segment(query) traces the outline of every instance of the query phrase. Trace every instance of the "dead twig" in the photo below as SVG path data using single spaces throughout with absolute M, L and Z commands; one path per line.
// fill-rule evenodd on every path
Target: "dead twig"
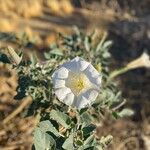
M 120 104 L 112 109 L 114 111 L 118 110 L 120 108 L 125 105 L 126 101 L 126 99 L 124 99 Z
M 22 112 L 23 109 L 31 103 L 32 99 L 30 98 L 28 98 L 24 100 L 23 101 L 19 106 L 17 109 L 16 109 L 9 115 L 3 120 L 3 124 L 6 124 L 7 123 L 17 115 L 21 112 Z

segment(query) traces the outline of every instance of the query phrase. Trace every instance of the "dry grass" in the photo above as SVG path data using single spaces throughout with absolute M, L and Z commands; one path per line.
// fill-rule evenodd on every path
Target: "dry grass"
M 12 150 L 19 149 L 24 150 L 31 149 L 32 141 L 32 137 L 31 135 L 33 131 L 35 124 L 35 119 L 31 117 L 27 118 L 23 118 L 21 115 L 22 112 L 28 104 L 29 100 L 25 100 L 22 102 L 16 102 L 12 97 L 16 94 L 15 89 L 17 85 L 17 77 L 15 72 L 11 69 L 9 65 L 0 64 L 0 121 L 1 119 L 0 126 L 0 149 L 3 150 Z
M 49 9 L 49 11 L 53 14 L 64 16 L 69 15 L 72 13 L 73 13 L 74 9 L 73 5 L 71 4 L 70 0 L 47 0 L 45 3 L 45 4 Z
M 22 1 L 24 0 L 4 0 L 6 1 L 0 0 L 0 12 L 6 15 L 7 16 L 13 17 L 17 17 L 18 15 L 23 17 L 28 18 L 40 15 L 42 11 L 41 1 L 40 0 L 36 1 L 38 0 L 31 0 L 33 1 L 28 0 Z
M 51 12 L 53 14 L 64 16 L 63 15 L 71 14 L 74 10 L 74 8 L 70 1 L 70 0 L 36 0 L 4 0 L 0 0 L 0 12 L 7 16 L 16 18 L 18 15 L 24 17 L 24 18 L 28 18 L 35 17 L 41 15 L 43 10 L 43 6 L 47 6 L 49 8 L 49 12 Z

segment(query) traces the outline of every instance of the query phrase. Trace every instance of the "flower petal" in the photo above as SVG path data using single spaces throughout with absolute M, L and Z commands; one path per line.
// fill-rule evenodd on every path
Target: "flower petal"
M 74 104 L 77 109 L 81 109 L 89 105 L 89 103 L 87 99 L 83 96 L 80 96 L 80 98 L 79 96 Z
M 60 88 L 55 90 L 55 93 L 59 100 L 63 101 L 65 97 L 66 97 L 68 93 L 71 93 L 71 90 L 69 88 L 65 87 L 64 88 Z
M 101 82 L 101 76 L 95 68 L 90 64 L 86 69 L 85 71 L 84 69 L 84 72 L 89 80 L 90 80 L 90 82 L 94 84 L 99 88 L 100 88 Z
M 87 99 L 87 101 L 91 104 L 94 100 L 95 102 L 95 98 L 96 99 L 98 95 L 98 91 L 94 89 L 90 89 L 81 94 Z
M 54 89 L 55 88 L 60 88 L 65 87 L 65 80 L 57 79 L 53 80 Z
M 94 89 L 90 89 L 88 90 L 83 90 L 85 91 L 81 93 L 74 102 L 74 106 L 79 109 L 90 106 L 95 99 L 96 99 L 98 95 L 98 91 Z
M 77 56 L 77 58 L 76 56 L 73 60 L 66 62 L 67 63 L 63 64 L 63 68 L 64 67 L 70 70 L 71 71 L 77 73 L 75 72 L 79 72 L 82 71 L 86 69 L 90 63 L 81 58 Z
M 101 86 L 102 76 L 98 76 L 96 79 L 97 86 L 101 87 L 99 86 Z
M 84 71 L 89 65 L 90 63 L 86 61 L 84 61 L 84 60 L 80 58 L 79 61 L 79 67 L 80 71 Z
M 65 100 L 63 100 L 65 104 L 71 106 L 73 104 L 74 98 L 75 97 L 73 93 L 71 92 L 72 93 L 68 93 L 64 99 Z
M 64 79 L 68 77 L 68 75 L 69 69 L 68 71 L 65 67 L 61 67 L 53 73 L 52 77 L 54 80 L 57 79 Z
M 77 63 L 79 59 L 77 56 L 75 59 L 74 57 L 74 59 L 63 64 L 62 66 L 69 70 L 73 72 L 77 72 L 78 70 L 78 63 Z

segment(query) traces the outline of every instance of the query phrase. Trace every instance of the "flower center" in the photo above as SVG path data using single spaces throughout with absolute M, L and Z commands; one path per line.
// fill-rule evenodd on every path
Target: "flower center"
M 89 84 L 88 85 L 89 81 L 87 77 L 85 76 L 87 75 L 81 74 L 79 74 L 70 72 L 69 75 L 68 79 L 66 83 L 66 86 L 70 88 L 75 95 L 78 96 L 81 92 L 83 89 L 87 88 Z
M 80 76 L 79 77 L 76 82 L 73 83 L 74 87 L 80 91 L 84 88 L 85 84 L 84 78 Z

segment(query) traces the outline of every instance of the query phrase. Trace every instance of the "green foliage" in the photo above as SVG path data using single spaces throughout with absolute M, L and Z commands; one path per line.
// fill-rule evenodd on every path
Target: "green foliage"
M 38 125 L 40 129 L 44 132 L 50 132 L 54 134 L 54 135 L 58 137 L 61 136 L 62 136 L 59 132 L 53 125 L 49 120 L 44 120 L 46 121 L 41 121 Z
M 15 34 L 11 33 L 0 32 L 0 40 L 2 41 L 6 41 L 9 42 L 7 41 L 12 42 L 17 42 L 17 38 Z
M 11 63 L 9 59 L 6 54 L 0 53 L 0 62 L 5 63 L 11 64 L 9 63 Z
M 36 150 L 55 150 L 56 145 L 55 141 L 52 137 L 52 135 L 51 137 L 48 133 L 41 131 L 41 129 L 40 128 L 36 128 L 34 132 L 34 145 Z
M 69 116 L 64 113 L 57 110 L 58 111 L 54 110 L 51 110 L 50 117 L 50 118 L 55 120 L 63 126 L 63 127 L 68 128 L 70 127 L 71 121 Z
M 43 62 L 38 61 L 35 56 L 31 56 L 31 59 L 27 61 L 21 61 L 18 65 L 14 65 L 13 63 L 9 61 L 9 57 L 4 54 L 0 54 L 0 60 L 4 63 L 12 63 L 12 65 L 16 70 L 18 74 L 18 86 L 16 90 L 17 92 L 15 99 L 21 100 L 27 96 L 32 96 L 33 101 L 26 112 L 26 116 L 33 115 L 40 116 L 39 122 L 34 132 L 34 146 L 36 150 L 65 150 L 104 150 L 108 146 L 112 139 L 112 136 L 108 136 L 97 139 L 95 135 L 96 123 L 100 121 L 101 117 L 105 117 L 105 112 L 109 113 L 116 117 L 124 116 L 131 113 L 131 111 L 125 110 L 119 112 L 116 108 L 122 103 L 123 99 L 120 92 L 117 87 L 115 82 L 109 79 L 110 72 L 109 71 L 110 56 L 109 49 L 112 43 L 111 41 L 107 41 L 105 36 L 99 41 L 94 37 L 95 33 L 87 35 L 75 28 L 75 33 L 69 36 L 66 36 L 59 34 L 60 39 L 49 47 L 49 51 L 44 54 L 46 60 Z M 101 89 L 99 96 L 96 100 L 91 107 L 82 109 L 79 111 L 69 107 L 57 100 L 53 92 L 52 83 L 51 78 L 52 74 L 57 67 L 64 62 L 75 57 L 75 56 L 79 56 L 91 62 L 98 70 L 103 76 L 103 81 Z M 26 37 L 24 43 L 28 43 L 27 39 Z
M 96 126 L 92 124 L 89 124 L 89 125 L 82 128 L 83 135 L 86 137 L 90 135 L 92 131 L 93 132 L 96 128 Z
M 70 150 L 74 149 L 74 143 L 73 145 L 74 141 L 73 142 L 74 138 L 74 133 L 71 133 L 67 139 L 65 141 L 62 146 L 65 150 Z
M 124 117 L 131 116 L 134 114 L 133 110 L 129 109 L 130 108 L 126 108 L 124 109 L 118 113 L 120 117 Z

